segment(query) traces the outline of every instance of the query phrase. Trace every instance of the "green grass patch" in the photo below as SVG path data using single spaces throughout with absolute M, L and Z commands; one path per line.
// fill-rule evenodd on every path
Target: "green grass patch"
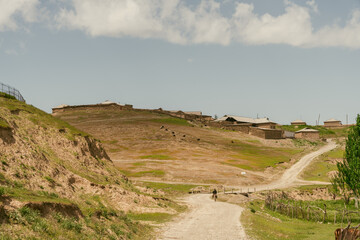
M 139 158 L 144 159 L 148 159 L 163 160 L 168 160 L 173 159 L 173 158 L 167 155 L 163 155 L 156 154 L 152 155 L 148 155 L 142 156 Z
M 132 165 L 138 167 L 144 166 L 148 163 L 144 162 L 135 162 L 137 163 L 132 163 Z
M 0 97 L 10 99 L 15 100 L 17 99 L 13 96 L 3 92 L 0 92 Z
M 329 182 L 330 180 L 328 174 L 329 172 L 338 170 L 336 164 L 331 163 L 331 160 L 342 159 L 345 151 L 340 148 L 337 148 L 320 156 L 314 161 L 303 171 L 302 176 L 303 179 L 313 181 L 320 181 Z
M 28 115 L 27 117 L 33 124 L 38 125 L 44 128 L 57 128 L 60 132 L 60 130 L 65 129 L 67 139 L 74 140 L 76 135 L 85 136 L 89 136 L 89 134 L 79 130 L 68 123 L 53 116 L 31 105 L 27 105 L 27 104 L 16 100 L 10 99 L 0 98 L 0 106 L 6 108 L 11 111 L 20 111 L 27 113 Z
M 25 188 L 21 187 L 21 185 L 16 184 L 16 186 L 7 186 L 3 187 L 4 189 L 4 193 L 5 195 L 23 202 L 51 202 L 56 203 L 71 204 L 71 201 L 67 199 L 61 198 L 55 193 L 50 193 L 43 191 L 34 192 Z
M 11 128 L 7 121 L 4 119 L 3 120 L 0 116 L 0 128 L 9 129 Z
M 166 213 L 161 213 L 155 212 L 157 213 L 129 213 L 128 216 L 131 220 L 142 221 L 149 221 L 159 223 L 163 223 L 169 221 L 172 217 L 173 215 Z
M 187 120 L 178 118 L 163 118 L 159 119 L 153 119 L 150 121 L 158 123 L 167 124 L 183 126 L 191 126 L 191 124 L 189 124 Z
M 254 239 L 261 240 L 276 240 L 280 239 L 301 240 L 323 240 L 334 239 L 334 230 L 342 225 L 339 224 L 323 224 L 296 219 L 293 219 L 278 213 L 274 212 L 263 207 L 263 201 L 255 201 L 250 203 L 249 203 L 241 218 L 247 234 Z M 250 210 L 253 209 L 255 213 Z
M 119 169 L 119 171 L 128 177 L 142 177 L 146 176 L 155 177 L 163 177 L 165 174 L 166 173 L 162 170 L 150 170 L 137 172 L 133 172 L 128 170 L 123 169 Z
M 275 148 L 263 146 L 262 147 L 241 142 L 235 142 L 229 146 L 234 151 L 238 154 L 231 155 L 232 161 L 227 161 L 226 164 L 232 165 L 236 167 L 239 167 L 244 169 L 261 171 L 268 167 L 275 167 L 278 163 L 290 161 L 292 157 L 302 152 L 302 149 L 288 148 Z

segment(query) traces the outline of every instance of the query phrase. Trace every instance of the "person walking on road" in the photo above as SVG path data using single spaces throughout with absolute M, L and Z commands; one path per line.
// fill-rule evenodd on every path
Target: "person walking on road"
M 213 193 L 212 197 L 216 203 L 217 197 L 217 191 L 215 188 L 212 193 Z

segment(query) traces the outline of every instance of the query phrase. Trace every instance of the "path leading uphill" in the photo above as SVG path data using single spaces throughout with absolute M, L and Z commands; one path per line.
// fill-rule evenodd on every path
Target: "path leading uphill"
M 221 240 L 248 239 L 240 221 L 240 217 L 243 210 L 240 206 L 223 202 L 215 202 L 211 199 L 209 194 L 200 194 L 196 195 L 189 195 L 184 202 L 190 206 L 190 211 L 182 215 L 178 220 L 167 225 L 159 239 L 164 240 L 178 239 L 179 240 Z M 269 184 L 254 186 L 250 186 L 260 190 L 283 188 L 293 186 L 297 184 L 304 184 L 305 181 L 298 179 L 298 175 L 317 157 L 326 152 L 330 151 L 336 147 L 336 143 L 331 141 L 326 145 L 318 150 L 304 156 L 295 164 L 284 172 L 281 178 L 278 180 Z
M 187 197 L 185 203 L 190 204 L 191 211 L 185 214 L 181 220 L 168 225 L 163 234 L 159 239 L 164 240 L 172 239 L 191 240 L 224 240 L 247 239 L 244 229 L 243 229 L 239 220 L 243 209 L 239 206 L 222 202 L 214 202 L 208 194 L 198 194 Z

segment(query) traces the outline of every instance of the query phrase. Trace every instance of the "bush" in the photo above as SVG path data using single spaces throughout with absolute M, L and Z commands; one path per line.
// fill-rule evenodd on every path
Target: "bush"
M 256 210 L 252 208 L 249 210 L 253 213 L 256 213 Z
M 4 187 L 0 187 L 0 197 L 4 195 L 5 193 L 5 188 Z

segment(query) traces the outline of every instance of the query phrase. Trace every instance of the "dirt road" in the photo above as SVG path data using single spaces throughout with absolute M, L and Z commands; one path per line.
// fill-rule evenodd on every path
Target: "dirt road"
M 186 198 L 185 202 L 190 206 L 191 211 L 183 215 L 179 220 L 168 225 L 159 239 L 163 240 L 180 239 L 217 240 L 248 239 L 244 230 L 240 222 L 241 211 L 243 210 L 240 206 L 221 202 L 215 202 L 210 199 L 210 195 L 206 194 L 201 194 L 197 195 L 192 195 Z M 333 142 L 329 142 L 328 144 L 316 151 L 306 155 L 303 157 L 295 164 L 287 170 L 284 173 L 280 179 L 272 183 L 255 186 L 246 186 L 251 188 L 256 187 L 257 190 L 263 190 L 289 187 L 298 184 L 304 184 L 305 181 L 298 179 L 298 175 L 318 156 L 335 148 L 337 143 Z
M 300 185 L 315 184 L 320 182 L 314 182 L 302 180 L 299 179 L 299 176 L 304 169 L 317 157 L 333 149 L 337 146 L 335 142 L 331 140 L 328 144 L 317 150 L 304 156 L 296 163 L 284 172 L 280 179 L 271 183 L 262 185 L 254 186 L 250 186 L 251 188 L 256 187 L 257 190 L 263 190 L 272 189 L 285 188 L 290 187 L 296 185 Z
M 183 215 L 180 221 L 170 224 L 167 228 L 164 233 L 159 239 L 164 240 L 172 239 L 193 240 L 224 240 L 247 239 L 244 229 L 243 229 L 239 220 L 243 209 L 236 205 L 220 202 L 215 202 L 210 198 L 208 194 L 200 194 L 196 195 L 192 195 L 187 198 L 185 202 L 191 206 L 191 211 Z

